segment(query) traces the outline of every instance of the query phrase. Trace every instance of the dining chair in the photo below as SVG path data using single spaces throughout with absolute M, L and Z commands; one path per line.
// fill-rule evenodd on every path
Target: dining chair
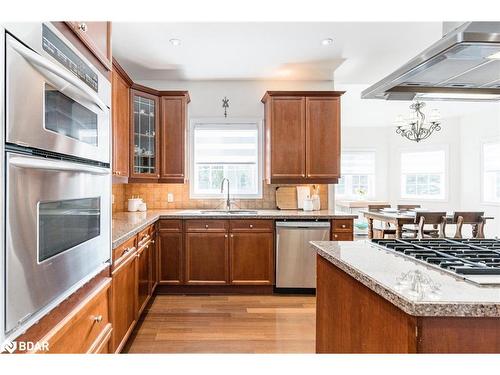
M 418 229 L 417 238 L 421 239 L 428 238 L 444 238 L 445 236 L 446 216 L 446 212 L 417 212 L 416 214 L 414 223 L 417 225 Z M 426 229 L 424 225 L 433 225 L 433 229 Z M 437 230 L 435 226 L 438 226 Z
M 401 205 L 397 205 L 397 209 L 401 211 L 406 211 L 418 208 L 421 208 L 421 205 L 415 204 L 399 204 Z
M 462 234 L 462 230 L 463 224 L 472 225 L 472 230 L 473 238 L 484 238 L 484 227 L 485 223 L 484 212 L 468 212 L 464 211 L 462 212 L 455 212 L 453 216 L 453 223 L 456 224 L 456 230 L 454 238 L 463 238 Z
M 396 230 L 395 228 L 391 228 L 389 223 L 385 223 L 384 222 L 383 227 L 373 228 L 374 238 L 386 238 L 386 236 L 394 236 L 394 238 L 396 234 Z M 369 204 L 368 207 L 368 211 L 379 211 L 386 208 L 391 208 L 391 204 Z

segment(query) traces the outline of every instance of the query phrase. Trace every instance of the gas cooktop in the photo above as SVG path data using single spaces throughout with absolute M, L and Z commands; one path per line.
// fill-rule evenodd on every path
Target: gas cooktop
M 500 240 L 494 239 L 378 239 L 373 239 L 372 242 L 383 248 L 454 274 L 470 281 L 480 284 L 500 284 Z

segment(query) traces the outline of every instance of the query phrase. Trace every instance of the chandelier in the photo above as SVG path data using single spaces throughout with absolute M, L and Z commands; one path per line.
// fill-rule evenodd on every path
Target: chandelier
M 425 106 L 424 102 L 416 101 L 410 105 L 410 114 L 409 118 L 405 120 L 402 115 L 399 115 L 396 121 L 396 133 L 409 140 L 419 142 L 426 139 L 435 131 L 441 131 L 439 110 L 435 109 L 431 111 L 430 121 L 426 122 L 426 117 L 422 110 Z

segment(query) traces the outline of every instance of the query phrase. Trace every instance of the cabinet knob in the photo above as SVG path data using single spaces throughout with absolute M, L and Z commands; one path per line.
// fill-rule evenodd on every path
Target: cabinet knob
M 103 317 L 102 315 L 98 315 L 93 317 L 94 322 L 100 323 L 102 321 Z
M 336 234 L 335 233 L 333 237 L 335 238 L 338 238 L 338 235 Z
M 345 228 L 346 228 L 346 225 L 344 224 L 340 227 Z
M 251 228 L 253 228 L 253 225 L 251 224 L 248 226 Z
M 231 238 L 235 237 L 233 236 L 235 235 L 231 234 Z
M 229 235 L 225 234 L 225 238 L 228 238 L 228 236 Z
M 151 240 L 151 244 L 154 244 L 155 242 L 155 240 Z
M 311 175 L 309 174 L 307 174 L 307 177 L 311 177 Z
M 305 174 L 302 174 L 302 177 L 305 177 Z
M 208 229 L 209 227 L 208 223 L 207 225 L 206 223 L 205 228 Z
M 89 29 L 88 28 L 87 24 L 82 22 L 83 23 L 79 23 L 78 25 L 78 29 L 83 32 L 85 32 Z

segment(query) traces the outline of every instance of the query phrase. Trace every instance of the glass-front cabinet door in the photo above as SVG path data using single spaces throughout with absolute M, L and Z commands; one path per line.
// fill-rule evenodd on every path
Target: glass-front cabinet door
M 158 106 L 159 102 L 158 97 L 136 90 L 131 90 L 131 108 L 133 108 L 131 116 L 132 123 L 131 130 L 131 158 L 131 178 L 148 179 L 157 179 L 159 176 L 158 133 Z

